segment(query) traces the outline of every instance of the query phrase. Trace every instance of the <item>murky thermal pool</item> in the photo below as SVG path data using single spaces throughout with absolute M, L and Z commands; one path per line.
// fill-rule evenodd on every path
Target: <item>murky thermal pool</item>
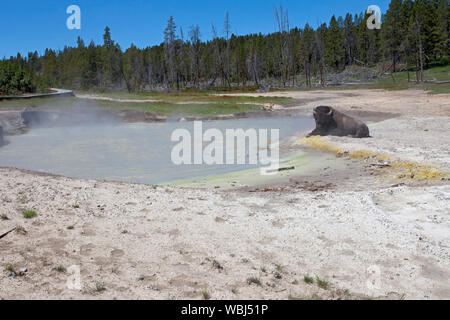
M 172 148 L 178 143 L 171 141 L 171 136 L 174 130 L 183 128 L 188 130 L 194 137 L 194 122 L 169 122 L 167 123 L 146 123 L 79 126 L 67 127 L 45 127 L 33 128 L 25 134 L 6 137 L 8 144 L 0 148 L 0 166 L 7 167 L 12 167 L 79 178 L 88 178 L 154 184 L 232 172 L 257 167 L 253 165 L 175 165 L 171 159 Z M 280 140 L 300 131 L 306 131 L 314 128 L 314 122 L 311 118 L 303 117 L 280 117 L 281 118 L 246 119 L 203 122 L 203 132 L 211 128 L 219 129 L 225 137 L 225 129 L 268 129 L 270 138 L 270 129 L 279 129 Z M 203 142 L 204 147 L 209 143 Z

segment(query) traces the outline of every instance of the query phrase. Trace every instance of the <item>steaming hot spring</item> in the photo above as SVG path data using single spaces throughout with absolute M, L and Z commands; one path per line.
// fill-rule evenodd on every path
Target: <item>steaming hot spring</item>
M 81 112 L 60 114 L 39 111 L 22 113 L 22 118 L 28 129 L 22 133 L 4 137 L 7 143 L 0 148 L 0 166 L 17 168 L 78 178 L 99 179 L 150 184 L 157 184 L 220 174 L 258 167 L 261 164 L 248 164 L 251 155 L 246 147 L 246 164 L 223 165 L 209 164 L 205 160 L 200 164 L 194 164 L 195 147 L 202 139 L 194 133 L 194 122 L 188 121 L 184 122 L 172 121 L 153 123 L 125 123 L 110 115 L 98 112 Z M 315 126 L 312 118 L 296 116 L 267 118 L 207 121 L 202 122 L 203 133 L 211 129 L 217 129 L 226 137 L 226 129 L 256 129 L 267 129 L 269 144 L 271 129 L 279 129 L 279 141 L 300 131 L 308 131 Z M 192 165 L 179 165 L 173 159 L 173 151 L 176 146 L 180 147 L 179 142 L 173 140 L 173 133 L 185 128 L 190 134 Z M 236 146 L 237 158 L 242 155 Z M 210 142 L 205 142 L 201 145 L 205 148 Z M 227 156 L 224 152 L 224 164 Z

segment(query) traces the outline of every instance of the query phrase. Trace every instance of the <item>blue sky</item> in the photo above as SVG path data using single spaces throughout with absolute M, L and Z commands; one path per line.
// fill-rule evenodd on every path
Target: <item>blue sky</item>
M 163 0 L 73 0 L 69 1 L 63 0 L 24 0 L 18 1 L 4 0 L 0 7 L 0 58 L 36 50 L 41 53 L 47 48 L 63 49 L 65 45 L 74 46 L 79 35 L 88 43 L 92 40 L 101 44 L 103 31 L 106 25 L 110 26 L 113 39 L 119 42 L 122 48 L 128 48 L 132 42 L 139 47 L 144 47 L 162 42 L 164 29 L 169 16 L 173 14 L 177 26 L 182 26 L 186 36 L 190 25 L 199 24 L 203 40 L 211 38 L 211 24 L 214 23 L 218 31 L 222 31 L 225 14 L 228 10 L 234 34 L 267 33 L 275 31 L 273 8 L 281 5 L 288 10 L 291 25 L 303 27 L 307 22 L 315 27 L 322 22 L 328 22 L 333 14 L 344 15 L 348 12 L 357 13 L 364 11 L 369 5 L 378 5 L 384 14 L 388 7 L 390 0 L 279 0 L 275 1 L 269 0 Z M 66 21 L 69 16 L 66 12 L 67 7 L 72 4 L 80 6 L 82 15 L 82 30 L 67 30 Z

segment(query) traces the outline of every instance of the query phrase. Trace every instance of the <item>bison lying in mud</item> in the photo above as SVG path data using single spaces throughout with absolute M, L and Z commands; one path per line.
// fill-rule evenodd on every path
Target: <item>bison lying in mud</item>
M 369 130 L 366 124 L 361 121 L 348 116 L 337 110 L 331 107 L 323 106 L 319 106 L 314 109 L 314 116 L 316 123 L 316 129 L 309 134 L 308 137 L 313 136 L 324 136 L 328 135 L 339 136 L 352 136 L 356 138 L 365 138 L 370 137 Z

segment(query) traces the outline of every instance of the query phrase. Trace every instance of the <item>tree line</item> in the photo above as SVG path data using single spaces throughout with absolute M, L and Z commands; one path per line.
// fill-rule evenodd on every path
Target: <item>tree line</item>
M 220 31 L 212 24 L 212 39 L 203 42 L 200 27 L 194 24 L 185 32 L 182 27 L 177 27 L 174 17 L 169 18 L 163 34 L 164 40 L 161 44 L 141 49 L 132 44 L 128 49 L 124 50 L 112 39 L 110 27 L 105 28 L 102 45 L 96 45 L 92 40 L 88 45 L 79 37 L 76 47 L 66 47 L 59 52 L 48 48 L 41 57 L 37 52 L 29 53 L 27 57 L 17 56 L 0 62 L 0 92 L 19 92 L 52 86 L 76 89 L 120 90 L 125 88 L 130 92 L 140 92 L 147 89 L 175 89 L 217 87 L 264 87 L 270 85 L 279 87 L 325 85 L 329 74 L 337 74 L 353 64 L 368 68 L 383 65 L 383 70 L 393 73 L 404 70 L 414 71 L 416 81 L 423 81 L 423 70 L 430 66 L 448 64 L 450 60 L 450 48 L 449 34 L 450 16 L 448 0 L 392 0 L 382 22 L 381 29 L 371 29 L 366 25 L 371 14 L 363 13 L 353 15 L 349 13 L 343 17 L 332 16 L 329 23 L 324 23 L 315 28 L 308 24 L 301 28 L 292 26 L 287 9 L 281 7 L 273 9 L 277 31 L 268 35 L 256 34 L 238 36 L 231 33 L 231 20 L 228 13 Z
M 34 92 L 36 88 L 32 75 L 29 69 L 20 65 L 16 63 L 12 63 L 9 61 L 0 61 L 0 95 L 13 95 L 30 92 Z

